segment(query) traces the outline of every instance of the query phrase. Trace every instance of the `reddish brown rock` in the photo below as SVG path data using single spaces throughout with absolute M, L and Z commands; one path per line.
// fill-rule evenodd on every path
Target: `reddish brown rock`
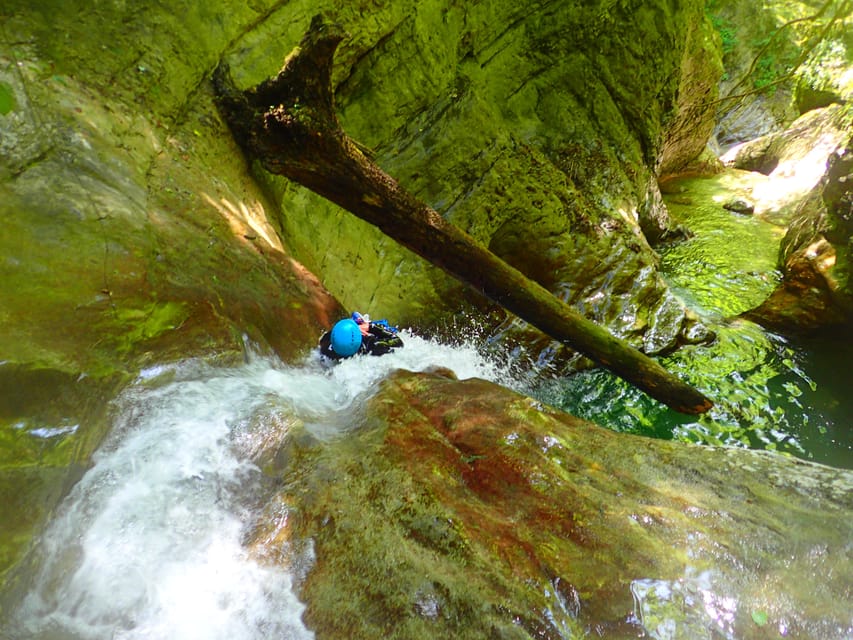
M 358 637 L 409 638 L 560 638 L 599 634 L 609 638 L 637 637 L 669 623 L 678 638 L 703 637 L 721 626 L 735 638 L 759 638 L 763 632 L 752 620 L 755 610 L 803 637 L 843 638 L 847 619 L 843 603 L 852 566 L 844 550 L 850 539 L 853 475 L 764 453 L 701 447 L 615 434 L 487 382 L 399 372 L 385 382 L 351 432 L 336 442 L 317 443 L 296 430 L 287 449 L 283 489 L 269 507 L 269 517 L 254 536 L 257 554 L 298 566 L 306 574 L 299 590 L 308 607 L 304 618 L 319 640 Z

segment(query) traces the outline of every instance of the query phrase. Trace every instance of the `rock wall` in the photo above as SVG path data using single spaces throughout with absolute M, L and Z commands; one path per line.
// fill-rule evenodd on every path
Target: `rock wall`
M 247 7 L 241 15 L 188 2 L 182 7 L 157 8 L 123 4 L 5 2 L 0 33 L 0 355 L 0 575 L 19 558 L 29 544 L 31 532 L 47 517 L 67 487 L 79 477 L 108 427 L 111 397 L 131 378 L 169 360 L 197 357 L 241 358 L 247 341 L 290 360 L 299 357 L 342 310 L 313 274 L 296 261 L 266 217 L 272 205 L 255 183 L 215 110 L 204 78 L 224 45 L 265 14 Z
M 472 5 L 464 8 L 438 1 L 376 12 L 369 21 L 350 26 L 348 14 L 332 13 L 358 36 L 342 45 L 336 86 L 341 121 L 349 134 L 372 149 L 382 167 L 423 200 L 516 267 L 649 353 L 670 350 L 685 340 L 692 322 L 658 276 L 656 256 L 648 243 L 668 233 L 669 223 L 655 181 L 655 170 L 662 157 L 670 168 L 684 163 L 702 151 L 713 115 L 691 109 L 713 91 L 713 64 L 690 91 L 680 86 L 682 69 L 697 69 L 697 59 L 710 57 L 701 3 L 596 3 L 581 7 L 564 3 Z M 423 328 L 456 311 L 462 303 L 482 303 L 460 285 L 333 206 L 281 180 L 266 179 L 282 208 L 281 225 L 303 259 L 346 304 Z M 233 71 L 245 69 L 244 86 L 258 79 L 254 39 L 228 56 Z M 682 127 L 662 152 L 667 123 Z M 693 137 L 683 135 L 687 113 L 692 115 Z
M 424 327 L 478 299 L 358 221 L 293 186 L 249 170 L 212 105 L 208 75 L 224 56 L 246 85 L 273 74 L 316 12 L 323 11 L 353 33 L 341 50 L 335 74 L 341 119 L 352 135 L 374 149 L 382 165 L 410 189 L 517 267 L 650 353 L 676 348 L 695 324 L 662 282 L 646 236 L 666 233 L 668 223 L 654 179 L 668 120 L 676 112 L 681 71 L 695 52 L 688 43 L 703 19 L 701 2 L 517 3 L 394 2 L 247 2 L 104 3 L 8 0 L 0 17 L 0 275 L 2 279 L 0 369 L 4 392 L 0 413 L 4 445 L 0 479 L 4 507 L 32 502 L 44 506 L 35 512 L 12 508 L 0 568 L 13 562 L 28 543 L 28 531 L 45 517 L 66 485 L 76 478 L 106 429 L 109 397 L 129 378 L 168 359 L 205 356 L 239 357 L 247 340 L 289 359 L 297 358 L 343 310 L 337 302 Z
M 400 182 L 512 263 L 650 353 L 672 349 L 694 325 L 662 281 L 648 239 L 668 232 L 654 171 L 687 162 L 701 136 L 677 135 L 695 93 L 682 80 L 683 69 L 696 69 L 700 0 L 563 3 L 350 2 L 182 0 L 158 3 L 5 0 L 0 19 L 0 373 L 0 569 L 6 588 L 15 589 L 9 568 L 19 561 L 69 484 L 80 476 L 109 423 L 110 399 L 129 378 L 147 375 L 165 360 L 193 357 L 237 358 L 249 341 L 293 361 L 343 310 L 337 301 L 407 323 L 434 321 L 472 299 L 453 282 L 322 200 L 247 167 L 214 110 L 207 78 L 223 56 L 245 86 L 274 73 L 317 11 L 325 11 L 353 33 L 341 50 L 335 77 L 342 122 Z M 485 591 L 456 597 L 440 579 L 411 583 L 387 611 L 415 611 L 413 629 L 431 628 L 445 611 L 465 613 L 489 601 L 484 618 L 506 638 L 552 632 L 547 616 L 559 606 L 566 631 L 587 620 L 630 634 L 639 630 L 624 614 L 629 576 L 606 561 L 519 602 L 536 616 L 516 621 L 501 607 L 515 571 L 545 583 L 562 575 L 556 554 L 540 561 L 526 554 L 532 544 L 550 555 L 556 539 L 513 539 L 514 523 L 495 516 L 483 524 L 501 535 L 505 574 L 476 583 Z M 541 511 L 579 548 L 578 567 L 609 553 L 608 522 L 642 529 L 633 542 L 639 567 L 663 569 L 635 574 L 679 585 L 685 565 L 647 551 L 646 535 L 667 539 L 675 524 L 690 529 L 696 508 L 723 511 L 712 490 L 688 502 L 664 489 L 648 490 L 653 503 L 633 512 L 635 502 L 619 501 L 601 468 L 616 461 L 563 457 L 583 466 L 613 502 Z M 421 569 L 445 551 L 473 558 L 479 516 L 489 511 L 503 472 L 515 473 L 513 486 L 538 491 L 544 479 L 516 466 L 489 466 L 477 424 L 463 421 L 469 387 L 436 386 L 440 395 L 416 397 L 402 381 L 384 411 L 406 411 L 410 405 L 459 399 L 460 405 L 443 412 L 463 455 L 441 461 L 437 477 L 444 489 L 464 488 L 445 473 L 459 473 L 485 501 L 474 505 L 467 538 L 431 513 L 401 510 L 412 539 L 426 548 Z M 752 525 L 751 491 L 743 490 L 744 509 L 705 527 L 737 531 Z M 566 422 L 519 399 L 509 409 L 526 424 Z M 428 419 L 425 430 L 393 430 L 397 445 L 433 445 L 435 430 Z M 805 525 L 800 563 L 831 565 Z M 649 467 L 672 470 L 666 459 L 694 453 L 659 442 Z M 369 474 L 367 485 L 341 484 L 341 490 L 400 491 Z M 850 532 L 830 514 L 819 531 L 846 541 Z M 530 454 L 555 443 L 527 430 L 522 443 Z M 787 544 L 772 528 L 755 527 L 756 536 L 768 533 L 770 554 Z M 729 480 L 724 452 L 701 459 L 722 469 L 719 487 Z M 513 445 L 514 422 L 488 433 Z M 813 592 L 841 602 L 835 581 Z M 794 486 L 791 496 L 810 515 L 810 501 Z M 598 434 L 605 457 L 616 436 Z M 692 492 L 694 475 L 687 473 L 678 490 Z M 315 598 L 315 621 L 329 604 Z M 412 467 L 417 481 L 434 467 Z M 598 567 L 609 571 L 600 585 L 594 582 Z M 762 607 L 757 581 L 750 602 Z M 300 524 L 307 535 L 322 519 Z M 664 474 L 652 482 L 668 486 L 673 478 Z M 348 610 L 325 621 L 332 629 Z M 836 624 L 834 611 L 817 620 Z M 319 577 L 305 591 L 323 587 Z M 700 545 L 707 557 L 718 550 Z

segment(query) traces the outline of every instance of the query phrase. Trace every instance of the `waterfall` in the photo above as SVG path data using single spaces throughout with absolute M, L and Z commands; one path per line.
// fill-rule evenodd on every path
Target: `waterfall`
M 376 384 L 394 368 L 421 370 L 435 366 L 450 367 L 460 378 L 479 377 L 500 381 L 504 372 L 479 357 L 472 347 L 439 347 L 413 335 L 404 335 L 407 347 L 383 358 L 359 357 L 325 369 L 313 354 L 302 366 L 290 367 L 267 358 L 253 357 L 243 366 L 223 370 L 192 361 L 147 370 L 114 402 L 114 423 L 109 437 L 95 454 L 90 469 L 68 495 L 38 542 L 31 588 L 0 629 L 0 637 L 16 640 L 121 640 L 153 639 L 188 640 L 308 639 L 314 636 L 300 621 L 304 607 L 294 592 L 295 575 L 306 567 L 267 566 L 251 556 L 242 542 L 263 502 L 269 481 L 245 452 L 253 447 L 247 441 L 266 439 L 283 410 L 300 419 L 319 439 L 335 437 L 351 426 L 350 417 Z

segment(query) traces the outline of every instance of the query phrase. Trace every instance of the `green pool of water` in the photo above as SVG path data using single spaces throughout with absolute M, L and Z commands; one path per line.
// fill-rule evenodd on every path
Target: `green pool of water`
M 540 385 L 534 392 L 540 399 L 618 431 L 708 444 L 769 449 L 839 467 L 853 468 L 853 397 L 850 386 L 849 362 L 853 362 L 853 340 L 842 334 L 797 341 L 786 340 L 750 322 L 738 319 L 737 315 L 758 305 L 773 289 L 780 276 L 775 267 L 778 246 L 785 229 L 724 209 L 721 204 L 763 177 L 735 172 L 710 179 L 693 179 L 674 185 L 674 193 L 664 198 L 675 221 L 691 230 L 693 237 L 661 249 L 662 270 L 674 291 L 718 333 L 713 345 L 686 347 L 660 361 L 672 372 L 696 386 L 715 402 L 714 410 L 701 417 L 686 416 L 666 408 L 605 370 L 595 370 Z
M 687 228 L 692 235 L 689 239 L 660 248 L 662 272 L 675 292 L 687 305 L 706 317 L 726 318 L 735 316 L 758 305 L 773 291 L 781 275 L 776 268 L 779 244 L 786 230 L 749 215 L 735 213 L 722 206 L 736 196 L 746 197 L 752 185 L 767 178 L 760 174 L 734 171 L 717 177 L 685 180 L 669 185 L 673 193 L 664 198 L 674 222 Z

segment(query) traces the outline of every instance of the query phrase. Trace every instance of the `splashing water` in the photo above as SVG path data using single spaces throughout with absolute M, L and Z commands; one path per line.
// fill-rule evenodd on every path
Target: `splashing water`
M 442 347 L 404 332 L 405 348 L 385 357 L 356 357 L 325 370 L 314 353 L 301 367 L 288 367 L 260 357 L 237 369 L 214 369 L 195 363 L 149 369 L 117 400 L 113 433 L 94 456 L 93 465 L 68 496 L 39 541 L 31 589 L 0 626 L 0 637 L 16 640 L 101 640 L 105 639 L 242 640 L 268 638 L 300 640 L 314 637 L 301 621 L 303 607 L 292 590 L 297 567 L 266 566 L 252 557 L 241 543 L 264 498 L 264 476 L 245 454 L 244 438 L 265 439 L 283 405 L 320 437 L 333 437 L 350 426 L 347 419 L 381 379 L 394 369 L 422 370 L 439 366 L 453 370 L 459 378 L 480 377 L 500 382 L 506 375 L 467 346 Z

